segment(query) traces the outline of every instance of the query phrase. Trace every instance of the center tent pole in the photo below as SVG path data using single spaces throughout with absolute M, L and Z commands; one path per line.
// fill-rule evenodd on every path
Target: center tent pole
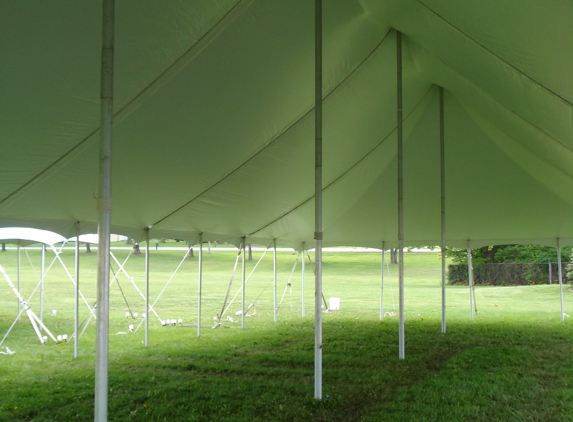
M 273 297 L 274 309 L 274 321 L 276 324 L 277 320 L 277 258 L 276 239 L 273 239 L 273 248 L 274 252 L 273 257 L 273 271 L 274 277 L 273 275 L 274 287 Z
M 322 242 L 323 238 L 322 225 L 322 0 L 315 0 L 315 230 L 314 237 L 316 242 L 315 251 L 316 272 L 315 275 L 315 367 L 314 371 L 315 379 L 314 398 L 322 400 L 322 349 L 323 345 L 322 334 L 322 308 L 321 304 L 322 298 Z
M 79 335 L 79 290 L 80 292 L 79 283 L 79 276 L 80 254 L 80 223 L 79 220 L 76 224 L 76 233 L 75 256 L 75 298 L 74 321 L 74 358 L 78 359 Z
M 382 244 L 381 268 L 381 278 L 380 299 L 380 315 L 379 317 L 381 322 L 383 319 L 384 313 L 383 308 L 383 304 L 384 282 L 384 275 L 385 253 L 385 241 L 383 241 Z
M 245 261 L 246 235 L 242 239 L 242 292 L 242 296 L 241 319 L 241 329 L 244 329 L 245 315 L 245 300 L 246 292 L 245 294 L 246 276 L 246 265 Z
M 145 328 L 144 347 L 148 347 L 149 343 L 149 298 L 150 296 L 149 291 L 150 283 L 150 279 L 149 250 L 150 252 L 149 245 L 150 241 L 149 236 L 149 227 L 145 229 L 146 235 L 146 245 L 145 266 L 146 282 L 145 305 Z
M 99 244 L 98 248 L 97 313 L 95 384 L 94 419 L 97 422 L 103 422 L 107 420 L 108 406 L 108 352 L 109 330 L 109 296 L 111 215 L 112 211 L 111 186 L 112 179 L 111 174 L 112 142 L 113 92 L 114 27 L 114 21 L 115 5 L 114 0 L 102 0 L 102 49 L 101 72 L 101 101 L 100 134 L 99 175 L 99 189 L 97 202 L 98 216 L 98 234 Z
M 562 280 L 563 280 L 562 273 L 561 252 L 561 250 L 559 238 L 557 238 L 557 245 L 558 271 L 559 281 L 560 295 L 561 317 L 561 321 L 564 322 L 564 316 L 565 318 L 564 309 L 563 289 L 563 285 Z
M 439 87 L 439 106 L 440 114 L 439 118 L 440 124 L 440 161 L 441 195 L 441 263 L 442 277 L 441 281 L 442 301 L 442 311 L 441 332 L 446 334 L 446 214 L 445 207 L 446 203 L 445 194 L 445 145 L 444 122 L 444 96 L 443 87 Z
M 201 333 L 201 313 L 202 291 L 202 278 L 203 256 L 203 233 L 199 233 L 199 250 L 198 273 L 198 308 L 197 313 L 198 311 L 197 333 L 197 337 L 200 337 Z
M 402 100 L 402 36 L 401 32 L 397 31 L 397 44 L 396 48 L 397 54 L 397 145 L 398 152 L 397 154 L 398 164 L 398 233 L 399 271 L 399 358 L 404 360 L 405 356 L 404 314 L 404 274 L 403 251 L 404 246 L 403 215 L 403 120 L 402 115 L 403 111 Z

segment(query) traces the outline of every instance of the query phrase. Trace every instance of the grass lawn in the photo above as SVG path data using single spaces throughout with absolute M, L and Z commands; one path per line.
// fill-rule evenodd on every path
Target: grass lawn
M 300 260 L 290 278 L 296 256 L 286 252 L 278 253 L 277 300 L 280 304 L 277 323 L 273 323 L 273 293 L 272 250 L 267 253 L 246 284 L 246 305 L 252 304 L 243 331 L 236 312 L 241 309 L 241 266 L 239 261 L 228 301 L 236 295 L 219 328 L 211 329 L 222 308 L 235 263 L 236 253 L 217 250 L 204 254 L 201 337 L 197 337 L 197 257 L 182 261 L 185 251 L 168 251 L 151 249 L 151 299 L 158 317 L 150 313 L 150 346 L 145 348 L 143 324 L 135 333 L 129 333 L 129 324 L 140 325 L 145 302 L 114 261 L 112 270 L 121 276 L 110 288 L 109 420 L 181 421 L 573 421 L 573 329 L 570 321 L 560 321 L 559 286 L 476 287 L 478 315 L 470 322 L 469 291 L 465 286 L 447 286 L 448 333 L 440 334 L 441 303 L 440 262 L 437 253 L 405 253 L 405 282 L 406 360 L 398 360 L 398 317 L 388 315 L 380 322 L 380 254 L 370 253 L 324 253 L 324 298 L 339 297 L 341 310 L 324 313 L 323 384 L 324 400 L 313 400 L 314 318 L 314 280 L 310 264 L 306 265 L 303 318 Z M 41 346 L 25 314 L 1 346 L 17 352 L 12 356 L 0 355 L 0 421 L 84 421 L 93 419 L 95 325 L 92 319 L 80 340 L 79 359 L 73 359 L 73 342 Z M 54 334 L 73 334 L 74 285 L 57 261 L 44 279 L 43 321 Z M 21 291 L 27 300 L 41 279 L 40 250 L 30 249 L 21 252 Z M 0 279 L 0 337 L 8 331 L 17 314 L 17 300 L 6 282 Z M 80 288 L 88 304 L 95 303 L 96 253 L 82 254 Z M 398 311 L 397 266 L 385 268 L 384 312 Z M 124 267 L 140 291 L 145 293 L 144 256 L 132 256 Z M 16 285 L 16 250 L 0 253 L 0 262 Z M 73 250 L 65 250 L 62 258 L 73 275 Z M 183 319 L 183 326 L 162 327 L 159 319 Z M 573 307 L 573 292 L 565 285 L 565 312 Z M 38 287 L 29 304 L 39 316 L 40 295 Z M 247 276 L 262 254 L 256 250 L 246 269 Z M 88 321 L 89 311 L 82 301 L 79 321 Z M 129 251 L 115 250 L 118 260 L 122 263 Z M 139 317 L 125 318 L 129 309 Z M 46 268 L 54 256 L 46 254 Z

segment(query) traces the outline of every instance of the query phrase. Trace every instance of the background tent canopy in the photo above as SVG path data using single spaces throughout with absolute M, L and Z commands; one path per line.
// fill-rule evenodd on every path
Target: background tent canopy
M 456 2 L 441 0 L 332 0 L 324 3 L 324 120 L 324 245 L 397 246 L 396 135 L 396 30 L 403 32 L 405 245 L 438 244 L 440 239 L 440 168 L 438 87 L 444 87 L 447 244 L 461 247 L 505 243 L 573 244 L 573 78 L 573 2 L 520 0 Z M 297 247 L 302 241 L 314 242 L 314 5 L 310 1 L 218 0 L 167 3 L 154 0 L 128 0 L 117 3 L 115 51 L 112 231 L 138 239 L 145 228 L 151 227 L 151 237 L 198 238 L 238 241 L 241 236 L 264 243 L 275 237 L 280 244 Z M 101 2 L 94 0 L 82 2 L 0 2 L 1 95 L 0 100 L 0 226 L 29 226 L 52 230 L 69 237 L 79 220 L 82 234 L 96 232 L 97 217 L 100 61 L 101 53 Z
M 5 228 L 0 228 L 0 243 L 6 243 L 24 245 L 36 243 L 40 243 L 52 246 L 59 243 L 66 242 L 66 239 L 62 236 L 53 232 L 31 228 L 15 227 L 7 227 Z

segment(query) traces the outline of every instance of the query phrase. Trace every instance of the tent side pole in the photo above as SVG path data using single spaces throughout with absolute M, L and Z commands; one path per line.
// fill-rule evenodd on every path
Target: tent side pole
M 305 242 L 303 242 L 302 245 L 302 258 L 301 265 L 302 263 L 301 276 L 301 288 L 302 292 L 301 299 L 301 305 L 302 309 L 301 314 L 302 317 L 305 317 L 305 258 L 306 260 L 305 253 Z
M 20 243 L 18 243 L 17 246 L 17 289 L 19 293 L 20 291 L 20 280 L 21 262 L 20 247 Z M 17 312 L 18 317 L 18 321 L 21 321 L 20 312 L 21 308 L 21 304 L 19 300 L 18 301 L 18 309 L 17 307 L 18 313 Z
M 273 298 L 274 308 L 273 306 L 274 321 L 276 324 L 277 320 L 277 256 L 276 239 L 273 239 L 273 279 L 274 285 Z
M 446 334 L 446 212 L 445 208 L 446 204 L 445 189 L 445 150 L 444 117 L 444 96 L 443 87 L 439 86 L 439 106 L 440 114 L 439 118 L 440 122 L 440 167 L 441 189 L 441 272 L 442 311 L 441 332 Z
M 75 298 L 74 321 L 74 358 L 77 359 L 79 354 L 78 350 L 79 348 L 79 300 L 80 264 L 80 242 L 79 238 L 80 234 L 80 223 L 79 220 L 76 224 L 76 233 L 75 256 Z
M 201 316 L 202 294 L 202 282 L 203 260 L 203 233 L 199 233 L 199 250 L 198 273 L 198 297 L 197 320 L 197 337 L 200 337 L 201 333 Z
M 44 292 L 45 270 L 45 258 L 46 248 L 45 244 L 42 244 L 41 255 L 41 274 L 40 295 L 39 318 L 40 322 L 43 322 L 43 312 Z
M 381 276 L 380 297 L 380 313 L 379 317 L 380 321 L 382 321 L 384 316 L 383 306 L 384 290 L 384 276 L 385 254 L 385 241 L 383 241 L 382 244 L 381 265 Z
M 562 279 L 563 281 L 562 272 L 562 267 L 561 250 L 559 238 L 558 237 L 557 242 L 558 273 L 559 279 L 560 297 L 561 317 L 561 321 L 564 322 L 564 307 L 563 288 L 563 284 Z
M 322 226 L 322 113 L 322 18 L 322 0 L 315 0 L 315 229 L 314 238 L 316 242 L 315 251 L 316 272 L 315 273 L 315 340 L 314 399 L 322 400 L 322 349 L 323 345 L 322 320 L 322 241 L 323 237 Z
M 399 261 L 399 359 L 405 359 L 404 317 L 404 271 L 403 254 L 404 242 L 403 219 L 403 132 L 402 115 L 403 111 L 402 100 L 402 36 L 401 32 L 397 31 L 396 35 L 397 47 L 396 45 L 397 59 L 397 128 L 398 188 L 398 245 Z
M 107 420 L 108 406 L 108 352 L 109 330 L 109 294 L 111 214 L 112 210 L 111 189 L 112 128 L 113 106 L 113 68 L 114 46 L 114 19 L 115 5 L 114 0 L 102 0 L 102 49 L 101 72 L 101 105 L 100 128 L 99 181 L 99 189 L 97 202 L 98 214 L 98 232 L 99 244 L 98 249 L 97 314 L 95 384 L 94 421 L 103 422 Z
M 150 241 L 149 236 L 149 228 L 146 228 L 146 244 L 145 267 L 146 282 L 145 305 L 145 328 L 144 347 L 148 347 L 149 343 L 149 301 L 150 293 L 149 295 L 150 279 L 150 268 L 149 255 L 150 251 L 149 244 Z
M 468 277 L 469 281 L 470 299 L 470 320 L 474 320 L 474 314 L 473 305 L 474 301 L 473 296 L 474 292 L 473 291 L 473 267 L 472 252 L 468 242 L 467 254 L 468 262 Z
M 245 260 L 246 246 L 246 235 L 242 239 L 242 261 L 241 259 L 242 265 L 242 296 L 241 319 L 241 329 L 244 329 L 245 315 L 245 302 L 246 294 L 245 290 L 246 280 L 246 264 Z

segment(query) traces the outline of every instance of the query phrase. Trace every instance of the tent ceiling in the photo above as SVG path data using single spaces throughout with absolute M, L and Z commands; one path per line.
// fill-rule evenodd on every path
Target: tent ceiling
M 438 85 L 445 89 L 446 189 L 447 244 L 455 246 L 513 243 L 573 244 L 573 78 L 573 4 L 568 2 L 523 0 L 456 2 L 441 0 L 332 0 L 324 4 L 324 245 L 397 245 L 395 28 L 403 33 L 404 52 L 405 244 L 439 244 L 440 232 L 440 181 Z M 151 225 L 151 236 L 195 240 L 201 231 L 206 239 L 232 240 L 248 234 L 254 242 L 277 238 L 279 243 L 294 246 L 314 240 L 314 180 L 314 54 L 313 3 L 308 1 L 229 0 L 177 1 L 128 0 L 117 3 L 115 55 L 112 231 L 138 238 Z M 3 94 L 0 98 L 0 226 L 27 226 L 52 230 L 68 237 L 75 234 L 75 221 L 80 221 L 83 234 L 95 231 L 97 223 L 99 92 L 101 18 L 100 1 L 10 2 L 0 2 L 0 82 Z

